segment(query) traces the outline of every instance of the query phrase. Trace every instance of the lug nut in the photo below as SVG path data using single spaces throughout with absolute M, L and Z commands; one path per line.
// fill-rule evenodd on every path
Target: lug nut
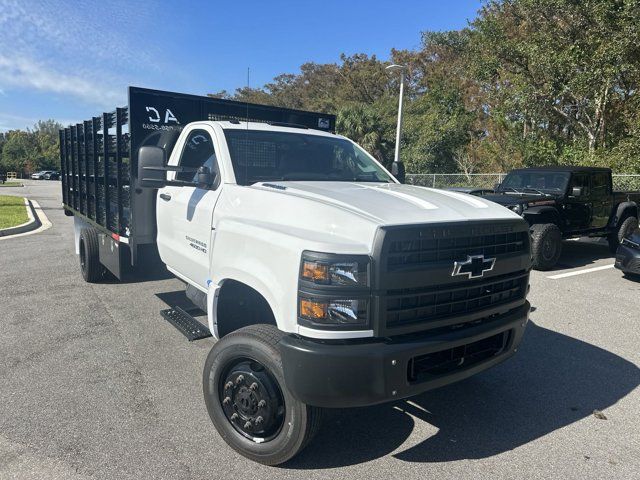
M 231 399 L 228 395 L 227 397 L 224 398 L 222 403 L 224 404 L 222 405 L 226 405 L 230 403 Z
M 253 382 L 250 386 L 249 388 L 254 391 L 258 389 L 258 384 L 255 382 Z
M 258 416 L 255 420 L 256 425 L 258 425 L 262 424 L 263 420 L 264 420 L 262 416 Z
M 225 384 L 225 389 L 231 389 L 233 386 L 233 382 L 229 381 Z
M 243 375 L 239 375 L 236 379 L 235 383 L 237 384 L 235 385 L 238 385 L 244 381 L 244 377 Z
M 234 421 L 238 419 L 239 415 L 237 413 L 233 413 L 231 416 L 231 420 Z
M 247 421 L 244 425 L 244 429 L 250 429 L 252 426 L 251 422 L 249 421 Z
M 266 401 L 263 399 L 258 402 L 258 407 L 260 408 L 264 408 L 266 405 Z

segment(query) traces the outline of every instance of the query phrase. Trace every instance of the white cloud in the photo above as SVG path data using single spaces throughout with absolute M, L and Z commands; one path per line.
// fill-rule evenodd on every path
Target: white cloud
M 80 100 L 84 103 L 111 109 L 126 100 L 126 85 L 133 83 L 146 83 L 140 79 L 150 72 L 158 73 L 161 54 L 153 45 L 146 44 L 142 48 L 137 36 L 152 23 L 153 10 L 150 6 L 125 0 L 113 0 L 109 2 L 72 2 L 66 4 L 50 0 L 34 0 L 27 2 L 19 0 L 0 0 L 0 88 L 10 94 L 9 90 L 29 90 L 63 95 Z
M 94 103 L 107 108 L 111 108 L 124 100 L 125 92 L 120 93 L 114 89 L 98 85 L 84 78 L 59 72 L 44 65 L 25 58 L 10 58 L 0 54 L 0 84 L 20 88 L 29 88 L 41 91 L 70 95 L 75 96 L 90 103 Z
M 36 118 L 28 117 L 1 112 L 0 113 L 0 132 L 4 132 L 9 130 L 20 129 L 24 130 L 28 128 L 32 128 L 42 118 Z M 68 119 L 54 119 L 64 126 L 75 124 L 80 122 L 78 120 Z

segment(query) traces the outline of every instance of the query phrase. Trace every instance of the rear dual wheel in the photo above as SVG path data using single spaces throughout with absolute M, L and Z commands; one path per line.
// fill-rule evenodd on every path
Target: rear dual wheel
M 98 243 L 98 234 L 95 228 L 84 228 L 81 232 L 79 243 L 79 257 L 82 277 L 86 282 L 93 283 L 97 282 L 102 279 L 105 273 L 105 267 L 99 262 Z
M 225 441 L 238 452 L 247 458 L 266 465 L 278 465 L 292 458 L 304 448 L 317 432 L 320 424 L 321 409 L 307 405 L 294 398 L 285 385 L 282 361 L 277 344 L 284 334 L 272 325 L 253 325 L 238 330 L 224 337 L 214 345 L 206 360 L 203 375 L 203 387 L 205 403 L 214 426 Z

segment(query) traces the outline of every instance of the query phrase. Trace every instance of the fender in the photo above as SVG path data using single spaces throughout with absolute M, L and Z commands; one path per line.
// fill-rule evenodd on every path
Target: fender
M 609 225 L 611 227 L 616 227 L 622 218 L 626 211 L 631 210 L 631 215 L 638 216 L 638 207 L 636 202 L 630 201 L 622 202 L 617 206 L 614 215 L 610 218 Z
M 523 215 L 526 220 L 529 215 L 533 216 L 534 215 L 538 217 L 543 216 L 550 218 L 551 222 L 548 223 L 556 223 L 559 227 L 563 227 L 562 217 L 555 206 L 535 206 L 527 209 L 523 212 Z M 537 218 L 533 222 L 529 222 L 530 224 L 535 223 L 540 223 Z

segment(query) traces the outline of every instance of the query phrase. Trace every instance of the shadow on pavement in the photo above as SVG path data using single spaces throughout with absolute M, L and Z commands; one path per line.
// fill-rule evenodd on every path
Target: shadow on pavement
M 301 455 L 288 462 L 287 467 L 300 469 L 331 468 L 362 463 L 394 452 L 393 457 L 409 462 L 442 462 L 490 457 L 511 450 L 591 415 L 594 409 L 603 410 L 617 402 L 640 384 L 640 369 L 632 363 L 608 351 L 568 336 L 538 326 L 530 321 L 520 351 L 504 364 L 468 380 L 403 401 L 367 408 L 329 411 L 329 417 L 316 438 Z M 416 422 L 425 422 L 437 428 L 437 433 L 404 450 L 396 451 L 411 434 Z
M 562 247 L 562 253 L 559 262 L 552 270 L 559 270 L 582 267 L 594 264 L 597 260 L 609 258 L 613 258 L 614 255 L 610 252 L 608 245 L 605 243 L 595 243 L 595 240 L 582 241 L 564 241 Z

